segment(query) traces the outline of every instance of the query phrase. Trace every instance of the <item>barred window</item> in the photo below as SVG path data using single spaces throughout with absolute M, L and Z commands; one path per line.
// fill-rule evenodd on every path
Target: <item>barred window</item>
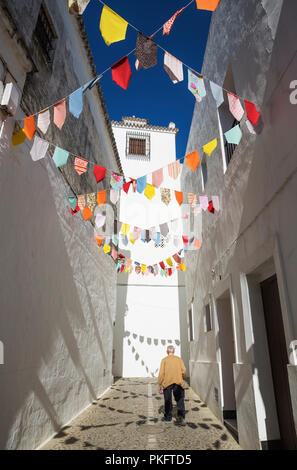
M 55 40 L 58 39 L 45 7 L 42 3 L 41 5 L 39 14 L 33 36 L 35 43 L 37 43 L 46 60 L 46 62 L 50 64 L 53 60 Z
M 146 139 L 129 138 L 129 154 L 134 155 L 146 155 Z
M 148 161 L 150 160 L 150 136 L 148 133 L 132 132 L 128 132 L 126 135 L 126 157 L 135 159 L 139 160 Z

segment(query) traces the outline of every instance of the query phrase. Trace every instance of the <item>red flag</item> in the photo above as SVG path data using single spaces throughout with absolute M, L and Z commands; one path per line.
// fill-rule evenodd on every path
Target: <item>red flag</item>
M 123 190 L 127 193 L 128 193 L 130 186 L 132 183 L 132 181 L 128 182 L 123 184 Z
M 247 114 L 248 120 L 254 125 L 252 126 L 256 126 L 260 117 L 260 114 L 257 109 L 254 103 L 253 103 L 249 101 L 245 100 L 245 106 Z
M 208 211 L 212 213 L 216 212 L 215 211 L 213 204 L 212 200 L 211 202 L 210 200 L 208 206 Z
M 131 78 L 132 74 L 128 58 L 126 55 L 111 67 L 112 75 L 112 79 L 120 86 L 124 89 L 127 89 L 128 86 Z
M 94 175 L 97 183 L 98 183 L 104 179 L 106 174 L 106 168 L 100 166 L 95 164 L 94 169 Z
M 165 265 L 163 261 L 162 260 L 159 264 L 162 269 L 165 270 Z

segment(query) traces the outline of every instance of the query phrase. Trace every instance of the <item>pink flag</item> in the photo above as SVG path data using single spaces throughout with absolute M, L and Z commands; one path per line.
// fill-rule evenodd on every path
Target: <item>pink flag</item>
M 152 183 L 155 187 L 159 188 L 163 181 L 163 170 L 162 168 L 158 170 L 157 170 L 152 173 Z
M 54 105 L 54 122 L 59 129 L 61 130 L 64 124 L 66 117 L 66 102 L 65 98 L 63 99 Z
M 40 130 L 45 134 L 47 131 L 50 124 L 50 113 L 49 109 L 48 109 L 44 111 L 40 113 L 39 112 L 38 118 L 37 125 Z
M 205 211 L 208 209 L 208 196 L 206 196 L 202 195 L 204 196 L 199 196 L 200 204 L 202 209 Z
M 179 160 L 176 160 L 176 161 L 168 165 L 168 173 L 171 178 L 175 179 L 179 176 L 181 169 L 181 165 Z
M 244 110 L 241 104 L 240 100 L 238 96 L 230 92 L 227 92 L 229 104 L 229 107 L 230 111 L 237 121 L 241 121 L 242 118 L 244 114 Z

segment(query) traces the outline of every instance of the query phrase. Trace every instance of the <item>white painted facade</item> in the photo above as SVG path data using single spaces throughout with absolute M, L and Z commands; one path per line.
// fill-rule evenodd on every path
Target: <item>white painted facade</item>
M 93 225 L 84 222 L 80 214 L 71 215 L 67 197 L 73 194 L 71 188 L 48 154 L 41 161 L 33 162 L 29 153 L 33 143 L 27 139 L 21 146 L 11 147 L 11 138 L 15 123 L 15 117 L 8 117 L 3 112 L 0 116 L 0 208 L 1 212 L 0 279 L 0 449 L 37 449 L 110 387 L 113 381 L 112 370 L 112 325 L 115 315 L 115 291 L 109 287 L 116 284 L 115 264 L 100 251 L 93 237 Z M 51 20 L 58 33 L 52 71 L 41 59 L 38 70 L 34 70 L 33 58 L 26 47 L 30 44 L 41 4 L 39 0 L 25 2 L 11 1 L 0 4 L 0 96 L 2 83 L 15 83 L 23 100 L 15 116 L 19 119 L 58 100 L 72 89 L 88 81 L 94 74 L 77 18 L 68 14 L 68 1 L 45 1 Z M 72 121 L 69 115 L 61 133 L 51 125 L 45 138 L 70 150 L 96 156 L 98 163 L 118 168 L 103 105 L 95 88 L 84 97 L 84 110 L 79 120 Z M 73 184 L 81 184 L 73 172 L 69 167 L 68 176 L 73 175 Z M 93 175 L 84 181 L 88 188 L 92 187 Z M 87 145 L 82 138 L 88 134 Z M 34 53 L 33 45 L 29 50 Z
M 134 270 L 130 275 L 118 273 L 117 302 L 117 316 L 115 328 L 114 351 L 114 376 L 139 377 L 157 376 L 160 362 L 166 353 L 167 344 L 175 344 L 176 354 L 182 356 L 186 364 L 188 360 L 185 293 L 183 272 L 175 273 L 170 277 L 136 274 Z M 171 189 L 171 203 L 167 206 L 160 200 L 160 192 L 157 188 L 153 200 L 148 200 L 144 194 L 133 193 L 131 187 L 127 195 L 122 191 L 119 221 L 129 223 L 132 231 L 135 226 L 145 229 L 178 218 L 175 233 L 178 237 L 178 246 L 170 236 L 162 247 L 155 247 L 154 240 L 147 244 L 138 239 L 134 245 L 130 242 L 126 247 L 121 241 L 120 249 L 127 257 L 147 265 L 152 265 L 166 259 L 179 251 L 183 246 L 181 235 L 182 235 L 181 209 L 175 200 L 174 189 L 180 190 L 180 176 L 175 180 L 169 177 L 167 165 L 176 160 L 175 141 L 177 130 L 172 122 L 166 129 L 150 125 L 146 119 L 133 118 L 123 118 L 120 123 L 112 121 L 112 126 L 123 170 L 127 180 L 148 174 L 147 183 L 151 183 L 151 172 L 163 167 L 164 180 L 161 186 Z M 127 155 L 129 135 L 149 140 L 149 155 L 144 158 Z
M 191 173 L 187 169 L 183 175 L 182 189 L 189 192 L 195 187 L 206 194 L 219 194 L 221 210 L 210 219 L 206 213 L 202 220 L 202 244 L 199 253 L 187 255 L 195 258 L 186 273 L 187 304 L 193 308 L 194 324 L 194 338 L 190 345 L 190 371 L 191 385 L 217 416 L 223 420 L 236 417 L 239 442 L 243 449 L 294 448 L 294 433 L 297 429 L 297 363 L 296 358 L 297 314 L 296 268 L 297 264 L 296 210 L 291 208 L 296 199 L 296 136 L 297 108 L 290 100 L 290 85 L 296 78 L 296 29 L 297 3 L 278 0 L 237 0 L 223 0 L 212 19 L 202 72 L 204 76 L 241 97 L 256 103 L 264 123 L 262 130 L 253 135 L 249 133 L 244 116 L 241 122 L 243 138 L 228 161 L 222 133 L 232 127 L 233 117 L 225 104 L 218 109 L 206 79 L 207 96 L 195 108 L 187 148 L 187 153 L 200 148 L 216 136 L 222 141 L 210 158 L 201 154 L 201 160 L 206 162 L 208 179 L 204 181 L 202 172 Z M 280 306 L 277 316 L 270 321 L 274 308 L 264 304 L 263 283 L 275 275 Z M 273 371 L 282 369 L 286 390 L 285 401 L 280 396 Z M 276 319 L 283 328 L 283 349 L 278 335 L 269 340 L 268 331 Z M 205 328 L 206 310 L 210 310 L 211 328 Z M 277 353 L 272 361 L 271 352 Z

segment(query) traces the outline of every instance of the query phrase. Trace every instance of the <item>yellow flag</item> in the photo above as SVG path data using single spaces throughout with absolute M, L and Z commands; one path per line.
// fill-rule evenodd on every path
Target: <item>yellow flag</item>
M 105 254 L 109 253 L 111 248 L 110 249 L 110 245 L 104 245 L 103 248 L 103 250 Z
M 214 151 L 217 146 L 217 140 L 219 139 L 214 139 L 214 140 L 203 146 L 203 152 L 209 156 L 210 156 L 213 151 Z
M 135 239 L 133 238 L 131 234 L 130 233 L 129 239 L 132 244 L 134 244 L 135 243 Z
M 185 271 L 186 267 L 184 263 L 183 263 L 179 265 L 179 267 L 181 271 Z
M 13 146 L 17 146 L 21 144 L 25 141 L 26 137 L 26 135 L 23 130 L 22 128 L 18 133 L 13 135 L 11 141 L 11 142 Z
M 173 266 L 173 264 L 171 258 L 167 258 L 169 259 L 166 259 L 166 261 L 169 266 Z
M 141 264 L 141 269 L 142 273 L 145 273 L 146 269 L 146 265 L 145 264 Z
M 128 224 L 122 223 L 121 230 L 121 232 L 125 235 L 127 235 L 128 234 L 130 229 L 130 225 Z
M 155 193 L 155 187 L 151 184 L 147 184 L 147 185 L 144 191 L 144 194 L 148 199 L 152 199 L 154 197 Z
M 113 43 L 123 40 L 126 36 L 126 32 L 128 23 L 115 12 L 105 5 L 103 8 L 100 21 L 100 30 L 103 38 L 105 42 L 108 46 Z

